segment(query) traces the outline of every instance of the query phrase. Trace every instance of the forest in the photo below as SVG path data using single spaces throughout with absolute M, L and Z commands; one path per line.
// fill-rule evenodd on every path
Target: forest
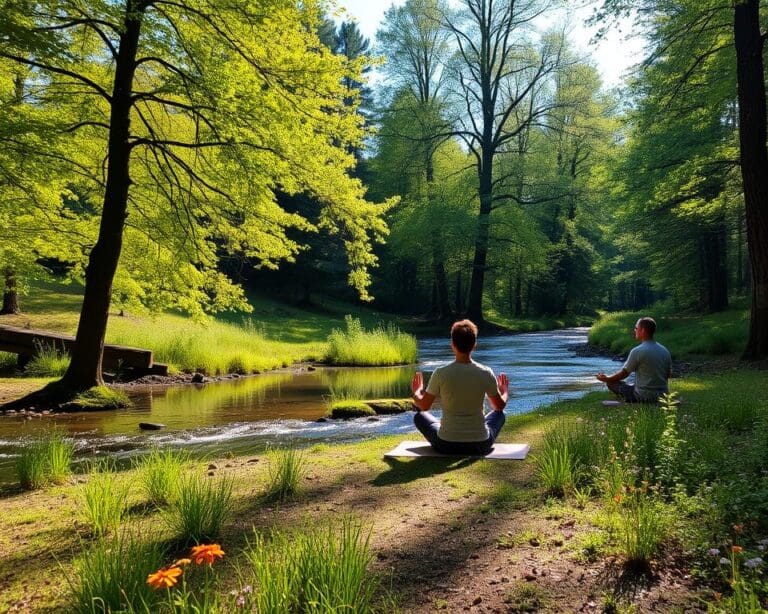
M 136 403 L 121 379 L 125 364 L 106 368 L 104 345 L 148 348 L 177 383 L 213 385 L 225 378 L 255 375 L 292 390 L 288 380 L 261 372 L 293 368 L 307 376 L 317 368 L 422 364 L 425 340 L 467 317 L 480 326 L 480 337 L 593 324 L 584 356 L 627 355 L 636 318 L 653 314 L 683 378 L 672 394 L 648 411 L 623 407 L 608 421 L 590 406 L 597 397 L 546 396 L 511 420 L 514 435 L 532 440 L 534 461 L 509 475 L 487 465 L 385 465 L 378 454 L 396 441 L 391 431 L 381 438 L 258 449 L 266 462 L 240 457 L 228 478 L 218 458 L 151 448 L 126 471 L 166 483 L 161 493 L 135 487 L 122 467 L 90 462 L 85 500 L 128 499 L 169 519 L 184 497 L 218 500 L 212 516 L 247 518 L 254 536 L 234 524 L 192 529 L 181 518 L 151 545 L 117 531 L 131 514 L 124 509 L 102 527 L 91 514 L 67 534 L 72 546 L 86 524 L 100 564 L 63 562 L 84 578 L 104 572 L 114 551 L 143 561 L 140 572 L 114 569 L 114 576 L 135 574 L 135 595 L 117 584 L 110 598 L 79 583 L 65 607 L 45 588 L 35 588 L 41 611 L 232 611 L 223 594 L 255 612 L 309 612 L 362 611 L 557 611 L 540 576 L 516 567 L 521 583 L 497 599 L 483 593 L 467 607 L 454 595 L 418 602 L 418 584 L 405 582 L 405 595 L 365 581 L 324 594 L 313 582 L 292 588 L 298 601 L 276 605 L 295 565 L 327 565 L 312 556 L 360 546 L 357 574 L 400 558 L 397 534 L 364 538 L 365 526 L 349 515 L 334 532 L 280 533 L 262 511 L 288 506 L 287 523 L 294 529 L 320 504 L 375 514 L 379 503 L 388 532 L 399 512 L 419 516 L 398 497 L 413 496 L 432 512 L 431 491 L 460 506 L 478 503 L 459 520 L 442 518 L 449 554 L 456 557 L 467 526 L 486 523 L 508 529 L 489 565 L 501 565 L 507 549 L 569 542 L 571 529 L 546 525 L 564 518 L 603 530 L 600 540 L 583 531 L 576 568 L 619 557 L 631 570 L 633 595 L 618 590 L 626 576 L 561 595 L 565 609 L 583 607 L 603 590 L 603 612 L 665 610 L 665 593 L 679 611 L 762 612 L 768 596 L 761 569 L 768 515 L 763 436 L 766 431 L 765 366 L 768 359 L 768 119 L 766 59 L 768 4 L 759 0 L 595 0 L 590 3 L 594 46 L 620 25 L 644 43 L 643 56 L 616 85 L 607 86 L 594 59 L 575 41 L 564 3 L 557 0 L 406 0 L 389 5 L 373 39 L 331 1 L 320 0 L 0 0 L 0 327 L 72 334 L 71 346 L 36 347 L 31 367 L 13 345 L 0 346 L 0 461 L 23 450 L 66 456 L 63 474 L 0 489 L 0 503 L 17 513 L 40 487 L 79 488 L 69 472 L 78 428 L 68 421 L 36 432 L 16 426 L 36 415 Z M 321 375 L 328 415 L 305 414 L 322 420 L 353 416 L 373 422 L 404 408 L 408 375 L 383 372 L 373 375 Z M 249 573 L 220 582 L 211 570 L 225 554 L 204 544 L 227 535 Z M 12 570 L 15 554 L 0 566 L 0 581 L 20 612 L 37 610 Z M 205 425 L 225 397 L 208 393 L 184 409 Z M 345 472 L 379 494 L 358 502 L 333 476 Z M 250 507 L 246 472 L 252 468 L 268 492 Z M 189 560 L 201 568 L 188 574 L 200 588 L 170 593 Z M 198 461 L 197 473 L 218 479 L 205 496 L 184 472 Z M 141 576 L 171 552 L 180 556 L 147 586 Z M 262 403 L 270 385 L 245 382 L 249 402 Z M 743 472 L 721 454 L 728 447 L 745 450 Z M 727 555 L 722 567 L 696 563 L 711 549 Z M 36 514 L 52 502 L 35 498 L 30 531 L 44 523 Z M 35 533 L 51 561 L 58 561 L 59 547 Z M 511 526 L 526 514 L 526 533 L 513 535 Z M 588 393 L 587 384 L 562 380 L 558 385 Z M 319 489 L 310 496 L 296 484 L 303 479 Z M 741 559 L 757 562 L 740 576 Z M 407 490 L 422 480 L 431 492 Z M 441 574 L 459 570 L 437 560 Z M 680 525 L 653 522 L 669 514 Z

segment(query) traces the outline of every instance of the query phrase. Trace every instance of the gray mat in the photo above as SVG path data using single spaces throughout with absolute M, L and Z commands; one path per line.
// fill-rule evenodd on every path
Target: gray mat
M 430 444 L 423 440 L 418 441 L 403 441 L 394 449 L 384 454 L 385 457 L 454 457 L 463 455 L 445 454 L 439 453 L 432 448 Z M 492 452 L 482 457 L 491 460 L 524 460 L 530 449 L 530 445 L 522 443 L 495 443 Z

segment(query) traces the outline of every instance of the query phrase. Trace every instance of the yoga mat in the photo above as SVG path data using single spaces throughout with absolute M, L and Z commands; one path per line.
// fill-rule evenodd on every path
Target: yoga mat
M 396 448 L 384 454 L 385 457 L 464 457 L 469 455 L 443 454 L 435 451 L 428 442 L 423 440 L 419 441 L 401 441 Z M 480 457 L 491 460 L 524 460 L 530 449 L 530 444 L 512 443 L 495 443 L 491 452 L 487 455 Z

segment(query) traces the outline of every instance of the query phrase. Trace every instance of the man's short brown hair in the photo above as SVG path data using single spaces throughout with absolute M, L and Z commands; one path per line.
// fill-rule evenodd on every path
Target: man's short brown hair
M 455 348 L 462 353 L 469 353 L 474 349 L 477 339 L 478 329 L 476 325 L 468 319 L 464 319 L 453 324 L 451 330 L 451 339 Z
M 646 331 L 650 337 L 653 337 L 655 334 L 657 326 L 655 320 L 650 317 L 646 316 L 638 319 L 636 326 Z

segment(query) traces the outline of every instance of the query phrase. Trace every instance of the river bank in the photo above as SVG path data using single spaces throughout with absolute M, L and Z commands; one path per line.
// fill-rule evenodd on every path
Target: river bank
M 404 612 L 610 611 L 633 606 L 639 611 L 702 611 L 728 590 L 702 543 L 713 547 L 735 537 L 730 525 L 744 524 L 740 538 L 746 546 L 766 529 L 759 515 L 748 520 L 732 508 L 726 525 L 705 521 L 693 507 L 679 517 L 647 571 L 639 573 L 625 567 L 620 542 L 610 519 L 612 504 L 595 490 L 553 499 L 537 476 L 537 458 L 549 432 L 565 423 L 599 424 L 601 420 L 637 411 L 632 407 L 604 408 L 600 401 L 608 396 L 597 391 L 577 400 L 564 401 L 525 415 L 509 416 L 501 441 L 531 443 L 532 455 L 523 462 L 497 462 L 468 459 L 412 459 L 384 462 L 383 453 L 414 432 L 380 437 L 353 444 L 316 444 L 305 447 L 301 493 L 280 504 L 262 498 L 278 458 L 271 452 L 254 451 L 231 457 L 213 457 L 189 464 L 189 471 L 203 480 L 226 477 L 234 483 L 233 508 L 218 539 L 227 555 L 214 589 L 226 604 L 229 591 L 240 589 L 237 569 L 248 567 L 242 553 L 253 532 L 280 528 L 298 530 L 312 524 L 335 523 L 349 513 L 371 530 L 372 561 L 369 570 L 383 579 L 380 596 Z M 74 476 L 64 484 L 33 492 L 21 492 L 15 486 L 2 489 L 0 512 L 7 520 L 0 528 L 0 546 L 6 554 L 0 559 L 0 610 L 44 612 L 66 609 L 67 577 L 77 581 L 75 561 L 92 546 L 82 512 L 84 487 L 96 477 L 88 474 Z M 768 414 L 767 399 L 759 394 L 760 372 L 742 371 L 713 378 L 692 374 L 674 382 L 674 389 L 686 397 L 685 415 L 715 415 L 724 398 L 739 394 L 759 416 Z M 118 482 L 127 486 L 129 513 L 121 525 L 166 545 L 172 534 L 163 522 L 164 513 L 144 504 L 139 474 L 134 470 L 117 473 Z M 707 526 L 706 538 L 692 538 L 691 528 Z M 26 572 L 34 564 L 35 574 Z

